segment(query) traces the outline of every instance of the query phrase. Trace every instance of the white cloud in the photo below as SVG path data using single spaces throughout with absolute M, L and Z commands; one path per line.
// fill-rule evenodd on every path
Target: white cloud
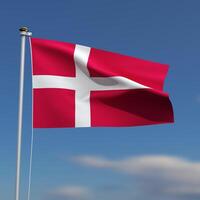
M 65 186 L 57 188 L 51 192 L 51 195 L 59 198 L 66 199 L 85 199 L 90 196 L 90 192 L 91 193 L 89 189 L 85 187 L 79 186 Z
M 117 160 L 109 160 L 101 157 L 91 156 L 78 156 L 73 158 L 73 161 L 79 164 L 92 167 L 99 168 L 105 168 L 124 173 L 137 177 L 137 181 L 139 186 L 143 193 L 147 193 L 153 197 L 156 197 L 156 195 L 160 195 L 164 198 L 165 197 L 174 197 L 174 199 L 178 199 L 182 198 L 191 200 L 191 196 L 194 199 L 200 199 L 200 162 L 191 162 L 191 161 L 175 157 L 165 156 L 150 156 L 130 157 L 125 159 Z
M 76 162 L 83 165 L 99 168 L 109 168 L 113 166 L 113 161 L 110 161 L 101 157 L 92 156 L 84 155 L 82 156 L 77 156 L 72 158 L 72 161 Z
M 198 95 L 197 96 L 197 102 L 200 103 L 200 94 Z

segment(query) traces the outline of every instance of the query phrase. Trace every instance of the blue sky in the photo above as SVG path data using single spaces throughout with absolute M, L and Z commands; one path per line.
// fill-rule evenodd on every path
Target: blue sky
M 148 199 L 177 200 L 195 200 L 200 198 L 200 193 L 198 189 L 200 185 L 200 158 L 199 154 L 200 130 L 199 124 L 200 106 L 200 61 L 199 57 L 200 47 L 200 15 L 199 10 L 200 4 L 199 0 L 156 0 L 152 1 L 144 0 L 129 0 L 121 1 L 107 0 L 95 1 L 89 0 L 81 1 L 65 0 L 53 1 L 40 0 L 28 1 L 22 1 L 1 0 L 0 12 L 1 35 L 0 40 L 0 67 L 1 71 L 0 86 L 1 95 L 0 102 L 1 107 L 0 118 L 0 199 L 9 200 L 14 198 L 15 168 L 17 125 L 18 91 L 20 52 L 20 39 L 18 29 L 23 25 L 29 26 L 35 37 L 65 41 L 86 45 L 134 56 L 145 59 L 170 64 L 170 70 L 166 81 L 165 90 L 169 92 L 174 107 L 175 117 L 175 124 L 128 128 L 64 129 L 43 129 L 34 131 L 35 139 L 34 144 L 32 194 L 32 200 L 71 200 L 102 199 L 106 200 L 131 199 L 144 200 Z M 21 200 L 26 200 L 28 172 L 28 161 L 30 150 L 31 120 L 31 76 L 30 55 L 27 47 L 25 78 L 24 115 L 22 160 Z

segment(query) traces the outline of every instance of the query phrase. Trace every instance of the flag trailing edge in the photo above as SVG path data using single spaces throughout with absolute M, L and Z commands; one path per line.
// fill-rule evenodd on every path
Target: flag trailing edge
M 136 58 L 98 49 L 70 43 L 35 38 L 31 38 L 32 60 L 33 84 L 33 128 L 51 128 L 74 127 L 109 127 L 149 125 L 154 124 L 170 123 L 174 122 L 173 109 L 168 94 L 163 91 L 164 82 L 167 74 L 168 69 L 167 65 Z

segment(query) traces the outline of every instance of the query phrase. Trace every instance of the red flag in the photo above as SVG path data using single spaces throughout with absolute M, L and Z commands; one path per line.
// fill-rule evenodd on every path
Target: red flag
M 78 127 L 125 126 L 147 125 L 173 122 L 173 109 L 167 93 L 163 91 L 164 82 L 168 69 L 167 65 L 157 63 L 119 54 L 80 45 L 70 44 L 70 43 L 31 38 L 33 69 L 33 124 L 34 128 Z

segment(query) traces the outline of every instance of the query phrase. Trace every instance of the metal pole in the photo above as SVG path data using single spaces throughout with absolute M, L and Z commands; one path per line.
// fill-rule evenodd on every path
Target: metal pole
M 19 29 L 21 37 L 21 55 L 20 68 L 20 72 L 19 91 L 19 95 L 18 120 L 18 132 L 17 149 L 17 153 L 16 172 L 16 181 L 15 200 L 19 200 L 20 194 L 19 196 L 20 186 L 20 174 L 21 156 L 21 149 L 22 131 L 22 126 L 23 108 L 23 96 L 24 78 L 24 74 L 25 56 L 25 46 L 26 36 L 31 36 L 31 33 L 29 32 L 27 27 L 23 27 Z

